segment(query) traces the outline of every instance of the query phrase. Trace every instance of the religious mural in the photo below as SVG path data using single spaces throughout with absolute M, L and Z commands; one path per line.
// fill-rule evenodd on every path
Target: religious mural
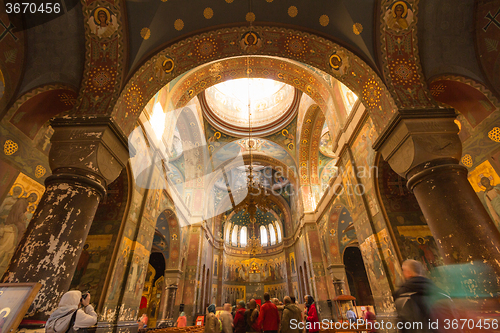
M 108 9 L 104 7 L 97 7 L 93 12 L 88 21 L 89 26 L 92 33 L 100 38 L 104 38 L 109 37 L 118 29 L 118 24 L 117 19 L 113 12 Z
M 0 207 L 0 276 L 5 272 L 17 246 L 27 227 L 45 190 L 45 187 L 22 173 L 20 173 L 9 190 L 8 194 L 3 201 Z
M 266 282 L 286 279 L 286 267 L 284 255 L 279 255 L 268 260 L 256 258 L 240 260 L 236 259 L 226 259 L 223 274 L 223 281 L 232 282 Z
M 389 5 L 384 18 L 386 22 L 389 29 L 396 31 L 408 30 L 408 28 L 413 21 L 413 13 L 411 5 L 405 1 L 396 1 Z
M 289 254 L 290 262 L 290 270 L 292 275 L 296 275 L 297 274 L 296 263 L 295 256 L 295 252 L 294 254 L 293 252 Z
M 500 177 L 489 161 L 486 160 L 469 173 L 468 179 L 484 206 L 490 216 L 499 230 L 500 230 Z

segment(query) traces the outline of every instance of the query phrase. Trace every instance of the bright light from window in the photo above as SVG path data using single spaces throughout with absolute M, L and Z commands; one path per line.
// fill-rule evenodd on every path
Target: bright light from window
M 232 244 L 233 246 L 237 246 L 238 230 L 238 225 L 235 225 L 232 233 Z
M 245 226 L 241 228 L 240 235 L 240 243 L 241 247 L 246 247 L 247 245 L 247 227 Z
M 268 242 L 267 231 L 265 227 L 263 226 L 260 227 L 261 245 L 263 246 L 267 246 Z
M 226 226 L 225 240 L 228 244 L 230 241 L 230 235 L 231 223 L 228 223 Z
M 277 244 L 276 243 L 276 236 L 274 228 L 272 224 L 269 224 L 269 229 L 271 245 Z
M 280 226 L 278 222 L 276 222 L 276 226 L 278 237 L 278 243 L 280 243 L 282 239 L 281 237 L 281 233 Z
M 162 138 L 165 128 L 165 123 L 166 115 L 160 103 L 159 102 L 154 105 L 153 112 L 152 117 L 151 115 L 150 123 L 155 133 L 158 140 Z
M 254 78 L 250 79 L 244 78 L 237 79 L 226 81 L 217 85 L 217 89 L 227 95 L 235 98 L 244 104 L 248 104 L 248 100 L 249 92 L 252 99 L 262 99 L 274 94 L 285 85 L 284 83 L 269 79 Z

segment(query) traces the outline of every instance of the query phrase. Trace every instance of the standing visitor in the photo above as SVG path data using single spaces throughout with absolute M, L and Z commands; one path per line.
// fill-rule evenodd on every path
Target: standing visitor
M 178 318 L 176 323 L 176 327 L 186 327 L 187 325 L 187 319 L 185 315 L 185 312 L 181 312 L 180 316 Z
M 233 324 L 234 328 L 234 333 L 244 333 L 246 332 L 245 311 L 245 302 L 241 300 L 238 304 L 237 310 L 235 316 Z
M 219 317 L 219 318 L 222 323 L 222 333 L 232 333 L 233 331 L 233 317 L 231 314 L 231 306 L 229 303 L 225 303 L 227 304 L 224 304 L 224 309 L 221 313 Z
M 256 299 L 251 299 L 249 303 L 248 309 L 245 312 L 245 317 L 247 328 L 246 327 L 247 332 L 259 332 L 259 329 L 257 325 L 257 321 L 259 316 L 259 311 L 257 308 L 257 304 L 255 300 Z
M 356 322 L 357 318 L 356 314 L 355 313 L 352 308 L 351 308 L 346 311 L 346 317 L 349 321 L 350 322 L 352 323 Z
M 301 311 L 297 305 L 293 303 L 290 297 L 287 295 L 284 299 L 284 308 L 281 323 L 280 329 L 280 333 L 300 333 L 300 329 L 298 327 L 298 323 L 302 322 L 302 316 Z M 296 328 L 292 330 L 292 319 Z
M 220 323 L 219 319 L 215 316 L 216 311 L 216 307 L 215 304 L 211 304 L 208 308 L 208 313 L 206 316 L 204 333 L 220 333 Z
M 306 308 L 305 307 L 306 323 L 306 327 L 309 327 L 306 332 L 311 333 L 318 332 L 320 328 L 320 324 L 318 315 L 316 307 L 316 305 L 312 296 L 306 294 L 305 298 L 305 302 Z
M 270 295 L 266 292 L 264 296 L 265 303 L 261 306 L 258 321 L 258 328 L 262 330 L 265 333 L 277 333 L 279 328 L 279 321 L 280 323 L 279 313 L 277 308 L 274 304 L 270 302 Z

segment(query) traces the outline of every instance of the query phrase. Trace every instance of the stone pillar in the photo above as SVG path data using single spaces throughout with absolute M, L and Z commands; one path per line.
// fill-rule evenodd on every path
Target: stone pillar
M 44 324 L 52 310 L 56 308 L 61 296 L 68 290 L 82 250 L 100 200 L 105 195 L 107 186 L 118 177 L 128 158 L 127 143 L 108 119 L 99 118 L 89 119 L 77 119 L 68 118 L 53 120 L 51 124 L 54 129 L 49 156 L 52 175 L 46 179 L 46 190 L 2 280 L 4 282 L 39 282 L 43 285 L 21 324 L 25 327 L 38 327 Z
M 178 287 L 177 285 L 170 285 L 167 289 L 167 295 L 166 314 L 166 319 L 172 319 L 176 295 Z
M 500 278 L 500 233 L 492 221 L 477 195 L 467 179 L 467 169 L 458 164 L 461 157 L 461 144 L 458 134 L 458 128 L 454 121 L 456 115 L 453 109 L 437 109 L 433 110 L 402 110 L 394 118 L 377 140 L 374 147 L 398 174 L 408 179 L 407 187 L 414 193 L 446 264 L 478 262 L 489 264 L 496 272 Z
M 164 280 L 165 278 L 165 287 L 164 291 L 165 295 L 162 295 L 163 300 L 162 303 L 162 308 L 160 311 L 161 317 L 157 321 L 157 326 L 165 322 L 173 320 L 174 309 L 177 293 L 179 283 L 182 275 L 182 271 L 178 270 L 172 270 L 170 269 L 165 271 Z

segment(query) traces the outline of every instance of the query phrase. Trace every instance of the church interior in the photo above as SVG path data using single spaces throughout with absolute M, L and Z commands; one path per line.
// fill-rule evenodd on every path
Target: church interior
M 5 0 L 0 15 L 0 205 L 0 275 L 2 284 L 39 283 L 41 288 L 25 313 L 19 328 L 40 330 L 67 290 L 89 291 L 98 317 L 97 332 L 137 332 L 137 319 L 146 313 L 149 328 L 172 324 L 183 311 L 190 326 L 212 303 L 219 307 L 253 299 L 263 303 L 264 292 L 280 300 L 293 295 L 303 305 L 306 294 L 314 297 L 321 318 L 340 320 L 345 311 L 342 295 L 354 296 L 356 308 L 371 307 L 379 320 L 396 321 L 393 293 L 404 281 L 402 263 L 409 258 L 421 262 L 431 280 L 471 313 L 500 318 L 500 1 L 472 0 L 211 0 L 64 0 L 54 3 L 53 11 L 19 13 Z

